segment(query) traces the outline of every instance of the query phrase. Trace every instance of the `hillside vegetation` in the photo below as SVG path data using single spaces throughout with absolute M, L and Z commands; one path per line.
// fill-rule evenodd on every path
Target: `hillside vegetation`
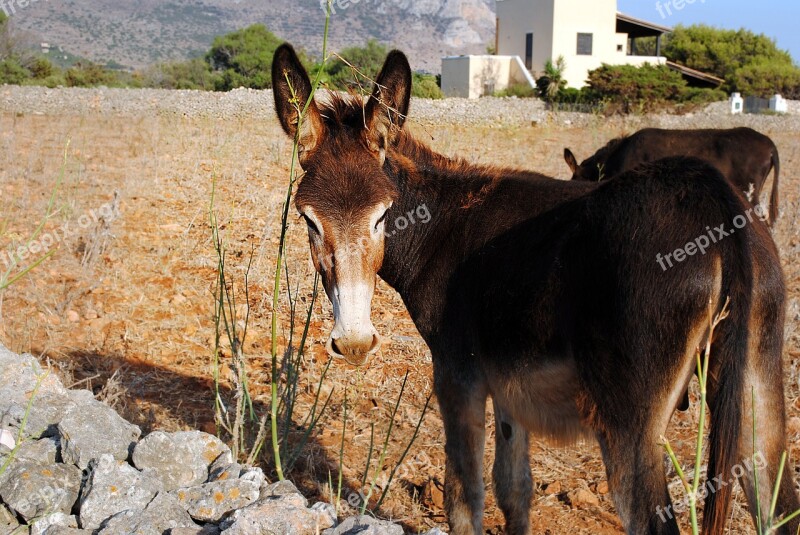
M 726 81 L 719 90 L 700 90 L 688 87 L 681 76 L 664 67 L 604 66 L 590 73 L 587 87 L 580 90 L 568 88 L 561 74 L 565 66 L 563 61 L 549 64 L 543 73 L 539 73 L 536 91 L 526 88 L 510 88 L 500 96 L 538 96 L 553 104 L 570 105 L 616 113 L 645 112 L 664 107 L 700 104 L 726 98 L 727 93 L 734 91 L 766 97 L 779 93 L 788 98 L 800 98 L 800 72 L 788 52 L 779 49 L 773 39 L 745 30 L 724 30 L 701 25 L 679 26 L 666 39 L 664 52 L 667 57 L 689 67 L 716 75 Z M 84 60 L 63 68 L 22 46 L 20 37 L 0 11 L 0 83 L 11 84 L 80 87 L 101 86 L 228 91 L 239 87 L 262 89 L 271 87 L 271 55 L 284 40 L 262 24 L 257 24 L 214 38 L 210 48 L 201 56 L 186 60 L 157 63 L 133 73 L 114 69 Z M 322 82 L 331 89 L 360 91 L 370 86 L 370 79 L 379 69 L 389 48 L 374 38 L 360 45 L 345 47 L 323 66 L 312 54 L 300 51 L 308 69 L 315 72 L 322 68 Z M 440 82 L 434 75 L 414 73 L 414 97 L 441 98 Z M 655 44 L 646 42 L 642 46 L 644 52 Z

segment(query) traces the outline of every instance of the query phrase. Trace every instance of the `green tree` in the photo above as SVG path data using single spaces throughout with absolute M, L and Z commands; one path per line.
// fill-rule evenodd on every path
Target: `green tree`
M 589 72 L 589 87 L 579 93 L 570 97 L 586 101 L 603 102 L 608 113 L 619 112 L 625 113 L 638 112 L 644 113 L 677 104 L 686 103 L 700 104 L 722 99 L 727 95 L 718 90 L 689 88 L 686 82 L 680 74 L 663 65 L 646 64 L 640 67 L 629 65 L 610 66 L 606 65 Z
M 554 64 L 549 58 L 545 65 L 543 76 L 536 80 L 536 83 L 539 94 L 546 102 L 554 102 L 562 91 L 566 88 L 567 82 L 563 77 L 563 74 L 566 69 L 566 63 L 563 56 L 559 56 Z
M 664 55 L 670 59 L 688 67 L 713 74 L 725 80 L 723 88 L 727 91 L 735 91 L 767 97 L 777 92 L 790 96 L 797 93 L 800 70 L 794 63 L 789 53 L 779 48 L 772 38 L 743 29 L 737 30 L 720 29 L 705 25 L 692 26 L 677 26 L 672 34 L 667 36 L 664 48 Z
M 209 64 L 203 58 L 197 58 L 185 61 L 161 63 L 148 68 L 142 75 L 142 82 L 144 86 L 166 89 L 178 89 L 211 90 L 215 89 L 217 76 L 212 72 Z
M 346 62 L 338 57 L 327 63 L 326 72 L 328 85 L 337 89 L 344 90 L 361 85 L 369 86 L 369 81 L 356 73 L 350 65 L 356 68 L 366 77 L 375 77 L 379 72 L 389 51 L 387 47 L 374 39 L 370 39 L 363 47 L 356 46 L 343 49 L 339 54 Z
M 436 76 L 429 74 L 413 73 L 412 96 L 420 98 L 435 99 L 439 99 L 443 98 L 443 94 Z
M 12 58 L 0 61 L 0 84 L 6 84 L 21 85 L 29 76 L 29 71 L 20 65 L 16 59 Z
M 216 89 L 225 91 L 240 87 L 245 87 L 257 89 L 265 89 L 272 86 L 271 69 L 273 53 L 283 42 L 262 24 L 255 24 L 246 28 L 214 39 L 211 49 L 206 56 L 206 61 L 217 74 Z
M 111 87 L 121 85 L 117 74 L 95 63 L 88 61 L 77 62 L 77 64 L 66 71 L 65 76 L 66 85 L 70 87 L 87 87 L 106 86 Z

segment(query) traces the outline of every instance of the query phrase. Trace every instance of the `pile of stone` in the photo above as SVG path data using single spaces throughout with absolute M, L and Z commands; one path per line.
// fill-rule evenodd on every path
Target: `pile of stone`
M 269 483 L 260 468 L 238 465 L 229 448 L 216 437 L 199 431 L 154 432 L 142 438 L 140 429 L 100 402 L 87 390 L 67 390 L 56 376 L 44 370 L 34 357 L 12 353 L 0 346 L 0 534 L 63 535 L 95 534 L 104 535 L 208 535 L 222 533 L 233 535 L 283 534 L 302 535 L 403 535 L 402 527 L 368 517 L 350 518 L 338 525 L 334 507 L 322 502 L 311 505 L 289 481 Z

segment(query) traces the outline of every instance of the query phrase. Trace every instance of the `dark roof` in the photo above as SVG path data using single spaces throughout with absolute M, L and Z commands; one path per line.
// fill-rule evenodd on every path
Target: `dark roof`
M 691 82 L 695 82 L 695 85 L 699 85 L 711 87 L 720 87 L 725 81 L 725 80 L 710 74 L 695 70 L 690 68 L 668 60 L 666 64 L 669 68 L 680 73 Z
M 617 33 L 627 33 L 631 37 L 643 37 L 658 36 L 663 34 L 672 32 L 672 28 L 660 25 L 630 16 L 617 11 Z

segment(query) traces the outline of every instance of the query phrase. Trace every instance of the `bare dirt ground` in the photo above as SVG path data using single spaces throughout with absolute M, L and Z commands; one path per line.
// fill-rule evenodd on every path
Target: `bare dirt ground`
M 6 111 L 0 115 L 0 219 L 9 226 L 2 248 L 36 228 L 63 167 L 63 182 L 56 196 L 57 214 L 46 223 L 43 235 L 53 236 L 55 254 L 1 297 L 0 340 L 12 350 L 30 352 L 52 362 L 75 387 L 91 388 L 146 430 L 196 428 L 214 432 L 211 362 L 214 332 L 212 316 L 216 260 L 207 216 L 213 181 L 217 179 L 217 209 L 230 250 L 229 267 L 240 278 L 250 252 L 254 252 L 250 294 L 251 324 L 245 351 L 253 367 L 251 382 L 257 410 L 269 408 L 269 343 L 272 284 L 282 201 L 289 173 L 290 145 L 275 120 L 181 116 L 48 113 L 39 115 Z M 366 459 L 372 421 L 381 440 L 406 370 L 410 376 L 385 464 L 388 473 L 411 436 L 431 386 L 431 356 L 411 322 L 398 295 L 381 282 L 373 305 L 373 321 L 386 340 L 380 355 L 362 370 L 335 361 L 324 389 L 334 389 L 331 404 L 300 465 L 290 476 L 311 496 L 328 497 L 328 470 L 338 475 L 344 390 L 349 400 L 343 467 L 346 485 L 359 487 Z M 622 530 L 606 489 L 603 465 L 594 442 L 558 448 L 534 439 L 530 450 L 536 490 L 530 516 L 536 534 L 620 534 Z M 520 166 L 567 178 L 561 152 L 566 145 L 585 157 L 611 137 L 634 130 L 626 121 L 595 119 L 589 127 L 565 126 L 563 121 L 529 126 L 411 125 L 438 150 L 476 162 Z M 785 130 L 778 121 L 766 132 L 776 141 L 782 154 L 783 217 L 775 228 L 790 291 L 785 362 L 792 462 L 800 467 L 800 333 L 796 330 L 800 315 L 800 197 L 800 132 Z M 401 521 L 410 533 L 437 525 L 445 528 L 439 485 L 444 476 L 443 426 L 434 403 L 379 515 Z M 322 298 L 315 309 L 302 385 L 300 414 L 312 403 L 311 389 L 327 360 L 322 346 L 333 321 L 329 303 Z M 290 282 L 307 304 L 313 279 L 303 223 L 292 218 L 288 260 Z M 676 413 L 668 434 L 687 465 L 692 455 L 697 403 L 686 413 Z M 487 532 L 499 534 L 503 522 L 489 489 L 495 429 L 487 432 Z M 737 490 L 730 533 L 753 533 L 741 491 Z M 95 223 L 93 216 L 118 195 L 120 215 L 107 230 Z M 288 301 L 282 297 L 282 318 L 288 314 Z M 282 348 L 289 325 L 282 323 Z M 636 127 L 648 121 L 638 117 Z

